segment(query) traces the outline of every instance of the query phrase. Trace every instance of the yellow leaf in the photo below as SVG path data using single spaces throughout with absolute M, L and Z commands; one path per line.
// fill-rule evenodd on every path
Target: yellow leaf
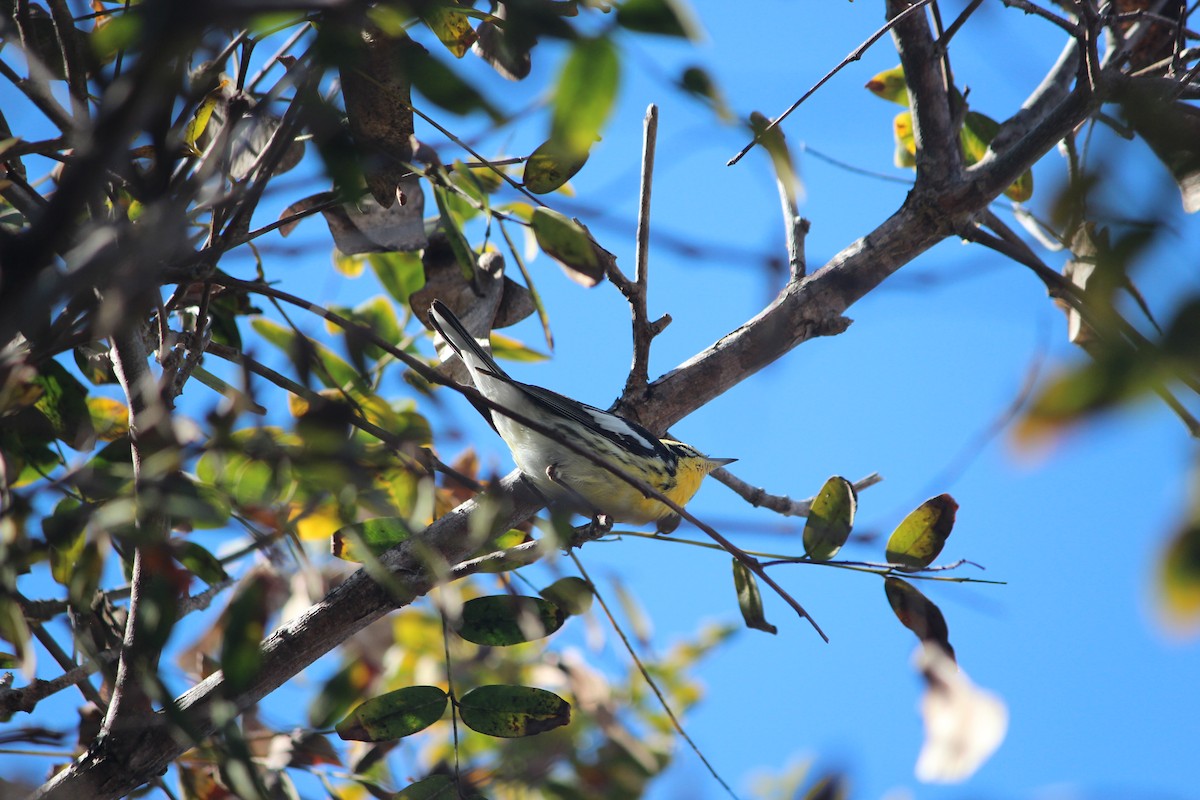
M 128 434 L 128 409 L 124 404 L 114 399 L 105 397 L 89 396 L 86 401 L 91 419 L 98 438 L 103 441 L 112 442 Z
M 289 518 L 301 539 L 307 541 L 326 541 L 343 525 L 343 521 L 338 513 L 336 506 L 330 504 L 326 504 L 306 513 L 301 508 L 295 508 L 296 515 Z

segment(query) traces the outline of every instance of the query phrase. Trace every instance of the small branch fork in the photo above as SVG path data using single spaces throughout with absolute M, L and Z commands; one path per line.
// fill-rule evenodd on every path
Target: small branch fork
M 653 322 L 649 321 L 647 307 L 649 259 L 650 212 L 658 123 L 658 107 L 652 103 L 648 108 L 644 120 L 643 147 L 635 257 L 635 280 L 631 283 L 613 264 L 609 277 L 626 298 L 630 305 L 632 317 L 633 361 L 619 405 L 627 405 L 637 398 L 644 397 L 649 378 L 649 353 L 652 340 L 670 324 L 671 316 L 664 315 Z

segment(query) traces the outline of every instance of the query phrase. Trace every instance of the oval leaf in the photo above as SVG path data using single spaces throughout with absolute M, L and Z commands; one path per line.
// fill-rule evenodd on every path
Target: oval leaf
M 591 585 L 580 577 L 565 577 L 539 591 L 542 597 L 570 615 L 580 615 L 586 613 L 591 607 L 594 595 Z
M 224 686 L 228 696 L 232 697 L 250 687 L 262 666 L 262 652 L 260 648 L 269 612 L 268 603 L 269 588 L 266 578 L 260 575 L 253 575 L 244 580 L 225 613 L 226 624 L 221 648 L 220 661 L 225 680 Z
M 1159 577 L 1157 584 L 1161 608 L 1168 622 L 1181 629 L 1194 631 L 1200 627 L 1200 524 L 1194 521 L 1178 532 L 1167 548 L 1158 567 Z
M 452 778 L 448 775 L 438 774 L 423 779 L 413 783 L 391 796 L 391 800 L 483 800 L 483 796 L 475 793 L 468 794 L 462 794 Z
M 585 154 L 597 139 L 615 101 L 619 77 L 620 61 L 614 45 L 606 38 L 576 40 L 560 75 L 556 89 L 552 119 L 551 138 L 561 143 L 567 150 L 576 154 Z
M 601 255 L 612 257 L 596 244 L 584 226 L 579 222 L 551 209 L 540 207 L 533 211 L 530 221 L 533 233 L 541 249 L 560 264 L 572 279 L 588 287 L 598 284 L 604 277 L 604 262 Z
M 827 480 L 812 502 L 803 533 L 803 542 L 806 554 L 815 561 L 826 561 L 832 558 L 846 542 L 851 531 L 856 510 L 856 494 L 852 484 L 844 477 L 834 476 Z
M 369 699 L 360 705 L 336 726 L 337 733 L 344 740 L 375 742 L 395 740 L 420 731 L 442 718 L 448 702 L 448 695 L 441 688 L 433 686 L 410 686 Z
M 552 140 L 548 140 L 537 147 L 529 157 L 525 165 L 523 176 L 523 183 L 528 190 L 535 194 L 544 194 L 557 190 L 578 173 L 588 159 L 588 150 L 578 154 Z
M 477 732 L 501 738 L 517 738 L 534 735 L 568 724 L 570 720 L 570 704 L 552 692 L 532 687 L 508 685 L 485 685 L 470 691 L 459 700 L 458 707 L 463 723 Z
M 762 603 L 761 594 L 755 577 L 743 563 L 734 558 L 733 563 L 734 581 L 738 599 L 738 603 L 745 622 L 748 627 L 773 634 L 777 633 L 777 627 L 766 621 Z
M 953 659 L 954 651 L 948 640 L 948 626 L 940 609 L 911 584 L 901 578 L 889 577 L 885 579 L 885 590 L 890 606 L 902 624 L 911 631 L 923 642 L 937 644 Z
M 929 566 L 939 554 L 953 527 L 958 504 L 949 494 L 942 494 L 927 501 L 908 515 L 893 532 L 886 546 L 886 557 L 888 562 L 906 570 L 915 571 Z
M 463 638 L 474 643 L 487 646 L 507 646 L 542 638 L 558 630 L 566 619 L 566 613 L 556 605 L 537 597 L 498 595 L 471 599 L 464 604 L 458 634 Z

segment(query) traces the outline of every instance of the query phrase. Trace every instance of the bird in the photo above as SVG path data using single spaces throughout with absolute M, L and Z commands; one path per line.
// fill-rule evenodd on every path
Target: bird
M 642 426 L 619 415 L 587 405 L 547 389 L 513 380 L 491 357 L 445 304 L 435 299 L 428 312 L 431 325 L 463 361 L 475 388 L 492 403 L 541 424 L 555 435 L 549 436 L 493 408 L 480 409 L 507 445 L 519 470 L 553 507 L 592 516 L 594 522 L 642 525 L 655 521 L 660 532 L 669 532 L 680 521 L 675 511 L 656 498 L 650 497 L 598 464 L 563 444 L 570 441 L 652 487 L 680 507 L 690 501 L 708 473 L 737 459 L 708 457 L 686 443 L 654 436 Z

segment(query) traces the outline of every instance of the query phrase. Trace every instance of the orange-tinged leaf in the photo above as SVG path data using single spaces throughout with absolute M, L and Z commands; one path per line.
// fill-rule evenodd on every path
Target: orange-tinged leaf
M 90 416 L 98 439 L 107 442 L 112 442 L 127 435 L 129 430 L 128 423 L 128 409 L 124 404 L 114 399 L 100 396 L 88 396 L 86 400 Z
M 948 637 L 948 628 L 941 610 L 922 593 L 905 580 L 888 576 L 885 580 L 885 592 L 890 606 L 902 624 L 916 635 L 921 641 L 938 645 L 953 659 L 954 653 Z
M 909 102 L 904 71 L 902 66 L 898 65 L 895 67 L 878 73 L 865 84 L 865 88 L 882 99 L 908 107 Z
M 463 12 L 450 5 L 432 4 L 422 11 L 422 17 L 427 26 L 432 30 L 445 47 L 457 58 L 462 58 L 476 40 L 476 34 L 470 23 L 470 18 Z

